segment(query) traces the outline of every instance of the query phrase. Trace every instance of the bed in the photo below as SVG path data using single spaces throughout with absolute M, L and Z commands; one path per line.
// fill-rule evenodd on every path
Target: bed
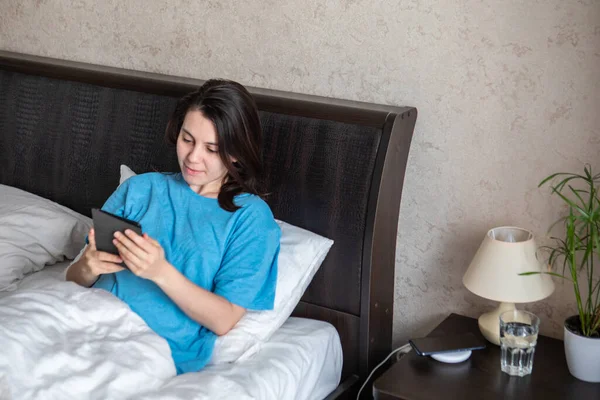
M 412 107 L 397 107 L 346 101 L 249 87 L 259 107 L 265 139 L 263 156 L 266 170 L 267 200 L 276 218 L 335 241 L 290 317 L 251 359 L 227 365 L 214 365 L 194 375 L 182 375 L 139 390 L 138 398 L 202 398 L 217 398 L 214 390 L 203 397 L 201 391 L 211 387 L 235 387 L 237 398 L 310 398 L 353 398 L 370 371 L 391 351 L 396 234 L 404 174 L 418 110 Z M 100 207 L 119 182 L 119 166 L 124 163 L 137 172 L 177 170 L 177 163 L 163 138 L 164 128 L 177 98 L 202 84 L 200 80 L 141 72 L 0 51 L 0 183 L 50 200 L 88 218 L 92 207 Z M 25 278 L 12 295 L 49 295 L 60 286 L 64 264 L 46 268 Z M 229 398 L 232 392 L 221 391 L 222 398 Z M 292 358 L 297 361 L 288 365 L 283 361 Z M 303 377 L 314 376 L 311 385 Z

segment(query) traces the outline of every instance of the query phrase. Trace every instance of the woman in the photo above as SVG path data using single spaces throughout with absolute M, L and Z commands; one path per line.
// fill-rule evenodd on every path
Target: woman
M 80 258 L 67 270 L 67 279 L 84 286 L 105 289 L 124 301 L 157 333 L 168 341 L 178 374 L 201 369 L 210 359 L 217 335 L 224 335 L 241 319 L 247 309 L 259 310 L 272 309 L 274 301 L 280 231 L 267 204 L 258 195 L 258 176 L 261 170 L 261 127 L 256 105 L 247 90 L 238 83 L 221 80 L 211 80 L 179 101 L 167 128 L 167 138 L 175 144 L 181 173 L 175 174 L 148 173 L 133 177 L 124 182 L 105 203 L 103 210 L 139 222 L 144 230 L 143 237 L 131 232 L 115 233 L 114 242 L 119 252 L 118 256 L 96 250 L 93 228 L 89 233 L 89 244 Z

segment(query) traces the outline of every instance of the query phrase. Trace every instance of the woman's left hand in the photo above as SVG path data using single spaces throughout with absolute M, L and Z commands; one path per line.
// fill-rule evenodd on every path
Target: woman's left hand
M 121 257 L 132 273 L 143 278 L 155 281 L 165 274 L 165 273 L 171 265 L 166 261 L 164 250 L 160 244 L 145 233 L 141 236 L 131 230 L 127 229 L 124 234 L 120 232 L 115 232 L 113 242 L 117 248 Z

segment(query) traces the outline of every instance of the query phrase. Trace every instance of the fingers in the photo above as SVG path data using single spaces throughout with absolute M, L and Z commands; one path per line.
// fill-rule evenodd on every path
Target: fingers
M 105 261 L 106 262 L 119 264 L 123 262 L 123 260 L 117 255 L 112 254 L 107 252 L 97 251 L 97 259 L 101 261 Z
M 150 242 L 153 246 L 160 248 L 161 247 L 160 243 L 152 238 L 146 233 L 144 233 L 143 236 L 146 240 Z
M 99 274 L 107 274 L 117 272 L 124 270 L 124 268 L 120 265 L 108 262 L 101 262 L 96 266 L 96 270 L 97 270 Z
M 92 250 L 96 250 L 95 233 L 94 229 L 92 228 L 91 228 L 88 234 L 88 238 L 89 244 Z
M 145 233 L 141 236 L 134 232 L 130 230 L 125 230 L 125 234 L 146 252 L 150 252 L 154 250 L 155 245 L 160 245 L 153 239 L 149 235 Z
M 128 247 L 122 243 L 128 239 L 124 239 L 120 238 L 113 241 L 113 242 L 126 265 L 131 268 L 132 266 L 135 267 L 141 264 L 142 257 L 135 253 L 140 253 L 145 254 L 138 246 L 135 251 L 130 250 L 135 244 L 130 241 L 126 241 L 130 247 Z
M 121 242 L 128 250 L 138 257 L 142 259 L 146 258 L 147 253 L 152 252 L 155 248 L 145 238 L 130 230 L 126 230 L 124 235 L 120 232 L 115 232 L 115 236 L 116 240 Z
M 125 269 L 119 265 L 122 261 L 117 264 L 110 261 L 103 261 L 102 258 L 106 258 L 101 255 L 105 254 L 109 256 L 113 256 L 112 254 L 99 252 L 97 251 L 92 251 L 91 257 L 87 260 L 87 264 L 90 272 L 97 276 L 97 275 L 113 273 L 114 272 L 118 272 Z M 105 257 L 108 258 L 113 258 L 111 257 Z

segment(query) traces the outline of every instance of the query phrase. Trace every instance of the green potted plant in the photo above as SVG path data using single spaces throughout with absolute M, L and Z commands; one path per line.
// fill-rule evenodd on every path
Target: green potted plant
M 552 192 L 565 202 L 568 208 L 568 213 L 549 228 L 561 223 L 564 227 L 560 238 L 553 237 L 554 245 L 540 247 L 549 252 L 549 263 L 552 268 L 561 272 L 544 272 L 572 282 L 577 305 L 578 313 L 566 319 L 564 326 L 564 341 L 567 364 L 571 374 L 579 379 L 590 382 L 600 382 L 600 280 L 595 274 L 600 267 L 600 205 L 599 190 L 600 174 L 593 175 L 591 167 L 585 166 L 583 175 L 568 173 L 555 173 L 544 179 L 538 186 L 551 182 Z M 532 272 L 523 275 L 536 273 Z

